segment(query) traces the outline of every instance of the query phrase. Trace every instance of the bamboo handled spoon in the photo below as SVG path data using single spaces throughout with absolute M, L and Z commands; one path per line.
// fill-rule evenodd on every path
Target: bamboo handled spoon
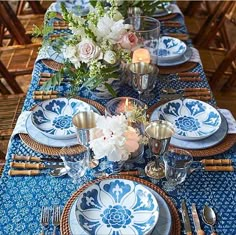
M 217 235 L 216 230 L 215 232 L 214 226 L 216 222 L 216 215 L 213 209 L 210 207 L 206 205 L 205 205 L 203 209 L 203 220 L 207 225 L 211 226 L 211 235 Z

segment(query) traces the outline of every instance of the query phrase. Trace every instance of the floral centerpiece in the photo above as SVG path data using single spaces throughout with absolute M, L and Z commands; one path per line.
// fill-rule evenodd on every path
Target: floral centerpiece
M 128 160 L 131 153 L 136 151 L 139 147 L 139 144 L 141 140 L 141 137 L 136 129 L 129 125 L 129 122 L 123 113 L 116 116 L 99 116 L 96 121 L 96 128 L 90 129 L 90 136 L 91 140 L 89 143 L 91 149 L 93 150 L 95 159 L 100 159 L 106 156 L 109 161 L 113 161 L 115 162 L 120 161 L 124 161 Z
M 124 23 L 123 17 L 115 4 L 106 8 L 103 7 L 100 1 L 97 1 L 95 6 L 88 14 L 85 18 L 68 11 L 62 2 L 61 6 L 63 18 L 68 24 L 72 34 L 60 39 L 59 38 L 57 43 L 53 42 L 56 51 L 63 54 L 65 61 L 63 68 L 50 80 L 43 86 L 43 89 L 51 87 L 60 84 L 64 76 L 69 76 L 71 86 L 76 92 L 82 86 L 94 89 L 103 84 L 113 95 L 115 95 L 115 91 L 109 83 L 109 79 L 118 79 L 120 72 L 116 65 L 119 66 L 120 62 L 129 63 L 131 60 L 131 52 L 137 45 L 138 40 L 135 34 L 131 30 L 133 26 Z

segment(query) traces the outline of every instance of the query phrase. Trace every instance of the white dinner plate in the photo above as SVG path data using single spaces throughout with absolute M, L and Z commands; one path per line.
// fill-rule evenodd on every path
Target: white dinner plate
M 186 140 L 198 140 L 206 138 L 215 133 L 219 128 L 221 124 L 221 117 L 218 111 L 212 106 L 205 102 L 199 100 L 193 99 L 175 99 L 177 100 L 172 100 L 162 105 L 155 109 L 151 116 L 151 120 L 158 120 L 156 119 L 166 120 L 170 122 L 174 125 L 175 130 L 174 137 L 179 139 Z
M 46 136 L 35 127 L 32 122 L 31 114 L 30 114 L 27 119 L 26 122 L 26 130 L 31 139 L 41 144 L 52 147 L 60 147 L 69 146 L 73 146 L 78 144 L 78 141 L 76 137 L 75 138 L 67 139 L 54 139 Z M 98 109 L 91 105 L 91 107 L 95 113 L 101 114 Z
M 105 179 L 99 182 L 95 182 L 87 187 L 84 191 L 77 196 L 76 213 L 76 218 L 82 228 L 89 234 L 97 235 L 114 234 L 118 235 L 129 234 L 137 235 L 141 234 L 146 235 L 150 234 L 153 230 L 158 220 L 159 214 L 159 207 L 155 196 L 143 185 L 134 181 L 126 179 Z
M 32 108 L 32 112 L 31 116 L 33 125 L 46 136 L 50 138 L 57 139 L 62 139 L 62 140 L 74 138 L 76 137 L 76 129 L 72 123 L 72 119 L 75 114 L 82 111 L 92 111 L 92 106 L 85 102 L 81 100 L 72 98 L 61 97 L 47 100 L 41 102 Z
M 181 140 L 173 137 L 171 139 L 170 144 L 176 147 L 187 149 L 195 150 L 206 149 L 214 146 L 220 143 L 226 136 L 228 132 L 228 126 L 226 118 L 221 114 L 221 124 L 219 129 L 212 135 L 207 138 L 201 140 L 195 141 L 188 140 L 190 141 L 185 140 Z
M 171 231 L 172 219 L 169 208 L 167 204 L 163 198 L 155 191 L 147 187 L 147 188 L 155 197 L 159 206 L 159 212 L 160 214 L 157 222 L 155 227 L 151 234 L 152 235 L 169 235 Z M 88 234 L 84 232 L 84 231 L 78 222 L 76 218 L 76 214 L 75 212 L 78 199 L 76 199 L 71 206 L 68 218 L 68 222 L 70 230 L 71 235 L 88 235 Z
M 162 62 L 168 61 L 166 62 L 178 60 L 180 57 L 184 55 L 187 49 L 187 47 L 185 43 L 179 39 L 174 37 L 164 36 L 162 36 L 159 41 L 158 55 L 158 59 Z
M 46 136 L 36 128 L 33 124 L 31 119 L 31 115 L 30 114 L 26 121 L 26 129 L 29 136 L 35 141 L 41 144 L 52 147 L 60 147 L 69 146 L 73 146 L 78 144 L 78 142 L 77 138 L 67 139 L 54 139 Z
M 157 61 L 158 66 L 173 66 L 185 63 L 186 62 L 191 58 L 192 54 L 192 49 L 189 47 L 187 47 L 187 49 L 185 53 L 181 56 L 178 58 L 174 60 L 168 60 L 162 61 L 159 57 L 158 59 L 158 63 Z

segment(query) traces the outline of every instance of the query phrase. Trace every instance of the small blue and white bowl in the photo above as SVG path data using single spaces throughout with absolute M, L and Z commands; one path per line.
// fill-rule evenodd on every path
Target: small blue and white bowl
M 124 234 L 141 235 L 150 235 L 155 226 L 159 217 L 159 207 L 155 196 L 143 185 L 133 181 L 124 179 L 106 179 L 91 185 L 80 194 L 77 199 L 75 214 L 78 222 L 85 232 L 87 234 L 99 235 L 112 234 L 120 235 Z
M 191 99 L 186 99 L 182 100 L 178 98 L 177 100 L 173 100 L 166 103 L 162 105 L 155 110 L 151 116 L 152 121 L 157 119 L 166 120 L 170 122 L 174 125 L 175 131 L 174 137 L 178 139 L 187 140 L 198 140 L 206 138 L 210 136 L 216 132 L 219 128 L 221 124 L 221 117 L 218 111 L 212 106 L 206 103 L 199 100 Z
M 158 53 L 158 60 L 163 62 L 166 61 L 172 61 L 179 58 L 180 57 L 186 52 L 187 48 L 186 44 L 182 41 L 174 37 L 162 36 L 160 39 Z
M 75 114 L 81 111 L 87 111 L 92 110 L 90 105 L 80 100 L 71 98 L 72 99 L 64 98 L 57 98 L 55 99 L 47 100 L 42 102 L 33 108 L 31 117 L 33 125 L 42 133 L 46 136 L 55 139 L 68 139 L 76 137 L 76 130 L 72 122 L 72 119 Z

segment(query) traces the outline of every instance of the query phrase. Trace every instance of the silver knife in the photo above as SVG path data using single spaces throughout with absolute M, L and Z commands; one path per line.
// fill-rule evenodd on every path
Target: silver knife
M 182 200 L 181 207 L 182 213 L 182 217 L 184 225 L 184 228 L 187 235 L 192 235 L 192 232 L 189 218 L 188 211 L 186 205 L 185 200 Z
M 26 161 L 41 162 L 63 162 L 62 159 L 58 158 L 49 158 L 41 157 L 29 156 L 13 155 L 12 158 L 12 160 L 22 161 Z
M 198 234 L 196 235 L 203 235 L 205 234 L 203 230 L 201 229 L 200 222 L 196 207 L 194 203 L 192 205 L 192 215 L 194 223 L 196 233 Z
M 50 168 L 48 169 L 53 169 L 61 167 L 65 167 L 64 166 L 63 164 L 49 164 L 35 163 L 31 163 L 15 162 L 11 162 L 10 165 L 10 167 L 14 168 L 23 169 L 39 169 L 37 170 L 45 169 Z

